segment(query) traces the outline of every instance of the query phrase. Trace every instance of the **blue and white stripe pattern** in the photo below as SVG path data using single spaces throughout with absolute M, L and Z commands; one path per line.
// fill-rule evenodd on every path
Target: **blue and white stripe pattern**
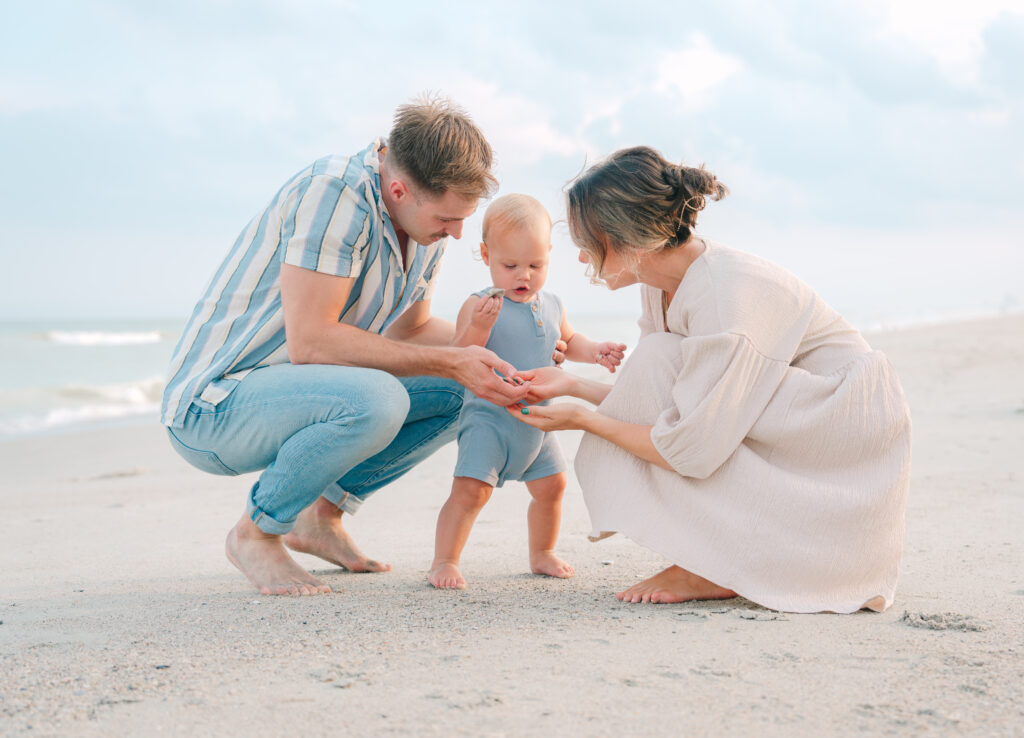
M 241 378 L 254 369 L 288 362 L 279 278 L 281 262 L 332 275 L 355 278 L 353 289 L 338 321 L 380 334 L 414 302 L 430 298 L 447 239 L 429 245 L 407 242 L 408 267 L 405 271 L 395 230 L 382 200 L 378 152 L 384 142 L 378 138 L 365 150 L 351 157 L 330 156 L 318 160 L 283 185 L 262 213 L 247 225 L 214 275 L 183 331 L 171 362 L 161 410 L 161 422 L 172 427 L 182 427 L 188 408 L 196 399 L 215 405 L 225 398 Z

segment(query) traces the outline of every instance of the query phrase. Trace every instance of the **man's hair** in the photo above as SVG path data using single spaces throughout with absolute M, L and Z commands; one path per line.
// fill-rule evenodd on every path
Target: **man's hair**
M 485 213 L 482 226 L 482 241 L 487 242 L 489 233 L 496 228 L 502 227 L 514 229 L 523 228 L 536 222 L 544 223 L 550 230 L 552 223 L 546 208 L 537 200 L 530 196 L 522 194 L 509 194 L 496 199 L 490 204 Z
M 398 169 L 410 178 L 413 184 L 431 197 L 441 196 L 450 191 L 471 198 L 489 197 L 497 188 L 497 180 L 491 172 L 493 155 L 491 147 L 466 112 L 446 98 L 438 96 L 423 96 L 410 103 L 400 106 L 396 111 L 393 126 L 388 138 L 387 155 Z

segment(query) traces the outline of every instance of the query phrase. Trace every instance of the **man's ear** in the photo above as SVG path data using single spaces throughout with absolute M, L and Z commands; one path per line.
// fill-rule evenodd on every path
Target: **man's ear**
M 389 193 L 396 202 L 400 202 L 404 198 L 411 195 L 411 192 L 408 186 L 401 180 L 396 178 L 391 180 L 388 186 Z
M 489 255 L 487 246 L 485 242 L 481 241 L 480 244 L 480 254 L 484 264 L 489 266 Z

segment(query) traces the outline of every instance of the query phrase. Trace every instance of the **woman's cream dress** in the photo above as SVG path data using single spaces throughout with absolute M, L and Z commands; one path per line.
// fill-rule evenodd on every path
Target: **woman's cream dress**
M 711 243 L 689 269 L 666 311 L 661 291 L 643 286 L 642 338 L 598 412 L 629 422 L 652 425 L 651 439 L 675 471 L 659 468 L 592 434 L 585 434 L 574 463 L 597 537 L 619 532 L 686 569 L 766 607 L 795 612 L 881 610 L 892 605 L 901 555 L 910 464 L 911 426 L 907 404 L 893 368 L 883 354 L 872 350 L 860 334 L 795 276 L 762 258 Z

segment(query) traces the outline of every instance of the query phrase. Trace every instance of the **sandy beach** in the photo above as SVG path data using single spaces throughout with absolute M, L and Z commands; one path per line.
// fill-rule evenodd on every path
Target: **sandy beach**
M 223 556 L 223 539 L 239 515 L 252 479 L 205 476 L 177 457 L 157 424 L 10 440 L 0 444 L 0 502 L 7 521 L 0 561 L 0 734 L 41 736 L 230 735 L 515 735 L 941 735 L 1022 736 L 1024 726 L 1024 314 L 870 334 L 871 344 L 887 353 L 898 369 L 914 417 L 914 458 L 901 582 L 895 605 L 883 614 L 795 615 L 772 612 L 745 600 L 651 606 L 620 604 L 612 593 L 658 570 L 667 562 L 620 536 L 590 544 L 588 518 L 576 480 L 570 479 L 559 550 L 578 573 L 566 582 L 528 574 L 525 515 L 529 495 L 520 483 L 498 490 L 480 517 L 462 560 L 468 590 L 436 592 L 425 583 L 437 511 L 447 496 L 456 452 L 453 444 L 375 498 L 347 525 L 367 553 L 395 564 L 390 574 L 350 574 L 297 555 L 335 590 L 332 594 L 306 598 L 260 597 Z M 563 433 L 560 441 L 570 457 L 579 443 L 578 433 Z

